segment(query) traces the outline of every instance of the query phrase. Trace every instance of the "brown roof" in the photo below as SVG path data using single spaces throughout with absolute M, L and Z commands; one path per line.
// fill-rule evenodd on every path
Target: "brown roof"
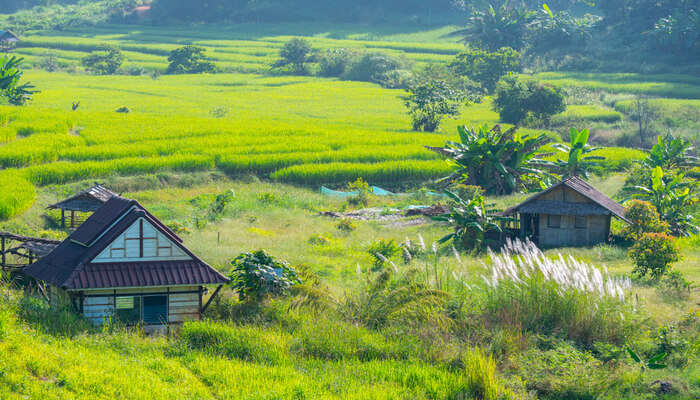
M 502 214 L 507 215 L 513 214 L 517 212 L 538 213 L 558 213 L 562 215 L 591 215 L 612 214 L 624 221 L 629 222 L 625 217 L 626 212 L 624 207 L 576 176 L 565 179 L 549 188 L 532 196 L 521 203 L 505 210 Z M 535 201 L 537 198 L 561 186 L 565 186 L 573 190 L 594 202 L 598 206 L 559 201 L 541 200 Z
M 69 198 L 51 205 L 46 208 L 51 209 L 60 209 L 85 212 L 93 212 L 97 210 L 111 198 L 118 195 L 101 185 L 98 184 Z
M 182 239 L 141 206 L 137 201 L 116 196 L 111 198 L 66 239 L 47 255 L 24 269 L 25 274 L 68 290 L 114 287 L 130 287 L 211 284 L 220 284 L 228 282 L 227 278 L 197 257 L 182 245 Z M 143 217 L 191 257 L 188 261 L 157 261 L 110 263 L 90 263 L 94 258 L 137 219 Z

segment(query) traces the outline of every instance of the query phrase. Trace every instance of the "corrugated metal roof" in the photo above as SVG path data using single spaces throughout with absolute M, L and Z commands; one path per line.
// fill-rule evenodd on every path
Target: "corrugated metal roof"
M 51 205 L 46 208 L 51 209 L 60 209 L 87 212 L 92 212 L 98 209 L 110 199 L 119 195 L 99 184 L 57 203 Z
M 626 212 L 624 207 L 590 185 L 578 177 L 574 176 L 566 179 L 541 192 L 534 195 L 517 205 L 509 208 L 502 212 L 503 215 L 509 215 L 514 213 L 523 211 L 525 206 L 535 202 L 540 203 L 544 200 L 537 200 L 543 195 L 561 186 L 565 186 L 573 190 L 589 199 L 619 218 L 626 222 L 630 222 L 625 217 Z
M 196 256 L 182 245 L 182 239 L 146 210 L 136 201 L 117 196 L 112 198 L 93 214 L 74 232 L 47 255 L 24 269 L 25 274 L 65 289 L 78 289 L 113 287 L 160 286 L 165 282 L 170 285 L 226 283 L 228 279 Z M 113 263 L 105 264 L 92 264 L 91 260 L 95 257 L 138 218 L 143 218 L 180 247 L 192 259 L 186 262 L 178 261 Z M 115 270 L 124 267 L 123 274 Z

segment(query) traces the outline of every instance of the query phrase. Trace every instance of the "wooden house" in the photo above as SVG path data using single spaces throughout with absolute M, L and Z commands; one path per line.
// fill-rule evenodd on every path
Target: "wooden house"
M 15 44 L 17 42 L 20 40 L 18 36 L 9 30 L 0 30 L 0 50 L 8 50 L 12 48 Z
M 147 331 L 159 331 L 172 324 L 179 324 L 188 319 L 198 319 L 208 304 L 201 304 L 206 285 L 219 285 L 210 300 L 215 296 L 228 279 L 199 258 L 184 246 L 182 239 L 134 200 L 124 198 L 114 195 L 51 252 L 23 270 L 25 274 L 47 285 L 46 291 L 51 302 L 63 299 L 70 301 L 74 308 L 97 325 L 114 319 L 126 324 L 142 324 Z
M 98 184 L 90 188 L 64 200 L 48 206 L 47 209 L 61 209 L 61 226 L 65 227 L 74 228 L 82 223 L 88 214 L 94 212 L 100 208 L 111 198 L 118 195 L 101 185 Z M 69 223 L 65 222 L 69 212 Z
M 610 235 L 611 218 L 615 217 L 625 222 L 629 222 L 625 217 L 625 208 L 578 177 L 570 177 L 531 197 L 519 204 L 504 211 L 502 215 L 517 215 L 519 222 L 521 236 L 528 237 L 541 247 L 576 246 L 587 246 L 606 242 Z

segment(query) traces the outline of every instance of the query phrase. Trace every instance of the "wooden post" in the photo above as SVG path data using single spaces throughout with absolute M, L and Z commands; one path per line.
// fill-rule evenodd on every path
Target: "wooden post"
M 210 304 L 217 295 L 223 286 L 224 285 L 219 285 L 212 295 L 211 295 L 206 304 L 202 307 L 200 311 L 200 315 L 204 313 Z
M 75 211 L 73 210 L 71 210 L 71 223 L 70 227 L 73 228 L 75 227 Z
M 4 267 L 5 267 L 6 262 L 5 247 L 5 238 L 3 235 L 0 239 L 0 243 L 1 261 L 2 262 L 1 266 Z
M 65 209 L 61 209 L 61 227 L 65 228 Z

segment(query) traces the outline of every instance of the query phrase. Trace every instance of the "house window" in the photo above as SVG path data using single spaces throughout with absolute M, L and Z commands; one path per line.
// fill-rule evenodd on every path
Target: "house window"
M 547 226 L 550 228 L 560 228 L 561 226 L 561 216 L 559 215 L 548 215 L 547 218 Z
M 575 228 L 578 229 L 583 229 L 587 228 L 587 220 L 586 216 L 576 216 L 575 219 Z
M 117 320 L 124 324 L 131 325 L 142 322 L 146 324 L 163 324 L 168 322 L 168 300 L 167 295 L 146 295 L 144 296 L 119 296 L 115 297 L 115 316 Z

